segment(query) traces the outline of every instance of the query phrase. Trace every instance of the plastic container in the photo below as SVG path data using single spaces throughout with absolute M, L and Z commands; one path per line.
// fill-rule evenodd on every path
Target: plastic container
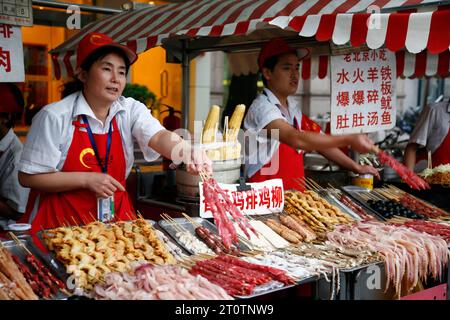
M 9 231 L 13 232 L 14 234 L 18 236 L 23 235 L 29 235 L 29 233 L 31 229 L 31 224 L 23 223 L 12 223 L 14 224 L 10 224 L 7 226 Z
M 370 190 L 373 190 L 374 176 L 371 174 L 361 174 L 353 178 L 353 185 L 356 186 Z

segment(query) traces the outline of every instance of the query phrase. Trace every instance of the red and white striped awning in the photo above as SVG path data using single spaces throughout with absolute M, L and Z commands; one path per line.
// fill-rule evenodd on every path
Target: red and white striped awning
M 411 78 L 432 77 L 436 76 L 441 77 L 447 77 L 450 73 L 450 55 L 449 50 L 439 54 L 430 54 L 424 51 L 418 54 L 412 54 L 408 52 L 398 51 L 396 55 L 397 77 L 406 78 Z M 300 71 L 302 79 L 318 78 L 323 79 L 329 74 L 329 56 L 314 56 L 311 58 L 303 60 L 300 65 Z
M 403 51 L 397 51 L 396 55 L 397 77 L 406 78 L 435 77 L 446 77 L 450 75 L 450 51 L 445 51 L 439 54 L 431 54 L 424 51 L 418 54 L 414 54 Z M 303 80 L 316 78 L 323 79 L 329 75 L 329 55 L 313 55 L 313 56 L 303 60 L 300 63 L 300 75 Z M 243 54 L 237 53 L 232 53 L 227 55 L 232 75 L 246 75 L 250 73 L 258 73 L 257 59 L 258 53 L 247 53 Z
M 441 5 L 450 1 L 420 0 L 263 0 L 201 0 L 139 9 L 116 14 L 90 24 L 73 37 L 51 51 L 55 67 L 55 77 L 59 77 L 73 74 L 75 62 L 75 50 L 80 39 L 87 33 L 96 31 L 107 34 L 116 41 L 129 46 L 139 53 L 161 44 L 163 40 L 171 37 L 186 38 L 240 36 L 249 34 L 256 30 L 276 28 L 298 33 L 300 37 L 314 37 L 319 41 L 331 41 L 338 46 L 349 43 L 353 46 L 367 45 L 371 49 L 385 47 L 393 51 L 406 50 L 411 53 L 418 53 L 426 49 L 430 54 L 438 54 L 449 49 L 450 42 L 450 7 Z

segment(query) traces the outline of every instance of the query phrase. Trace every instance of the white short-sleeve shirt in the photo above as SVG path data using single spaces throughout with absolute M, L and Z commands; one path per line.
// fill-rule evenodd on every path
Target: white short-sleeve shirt
M 425 106 L 418 119 L 409 141 L 411 143 L 415 143 L 426 148 L 433 153 L 438 149 L 448 134 L 450 126 L 450 101 L 444 101 L 430 105 Z
M 247 146 L 253 144 L 256 140 L 256 148 L 252 147 L 246 147 L 246 162 L 247 176 L 251 177 L 267 163 L 271 160 L 273 156 L 280 146 L 280 142 L 275 139 L 269 139 L 266 133 L 263 129 L 271 122 L 278 119 L 282 119 L 292 125 L 294 125 L 294 118 L 298 125 L 301 126 L 302 113 L 299 105 L 293 97 L 288 97 L 288 112 L 284 112 L 279 100 L 269 89 L 265 88 L 262 93 L 257 96 L 250 106 L 248 111 L 244 120 L 244 128 L 249 141 L 245 141 Z
M 26 208 L 29 193 L 29 189 L 21 186 L 18 180 L 18 165 L 22 149 L 22 144 L 19 139 L 15 134 L 11 128 L 6 135 L 0 141 L 0 197 L 4 198 L 9 206 L 20 213 L 24 213 Z
M 32 121 L 32 125 L 27 135 L 18 169 L 23 172 L 31 174 L 54 172 L 60 171 L 64 165 L 72 140 L 75 127 L 72 123 L 81 115 L 86 115 L 93 134 L 106 134 L 114 116 L 121 135 L 126 164 L 126 177 L 130 174 L 134 160 L 133 136 L 136 139 L 147 161 L 155 161 L 160 155 L 147 146 L 153 135 L 165 128 L 152 116 L 150 110 L 142 103 L 132 98 L 121 97 L 113 103 L 104 124 L 97 118 L 81 92 L 76 92 L 57 102 L 46 106 L 36 114 Z

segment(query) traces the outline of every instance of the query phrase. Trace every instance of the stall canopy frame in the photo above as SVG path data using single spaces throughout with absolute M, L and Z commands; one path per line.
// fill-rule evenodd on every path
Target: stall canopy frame
M 167 49 L 170 55 L 182 63 L 183 78 L 182 97 L 183 126 L 187 129 L 189 104 L 189 61 L 199 53 L 209 51 L 244 52 L 258 49 L 266 41 L 276 36 L 281 36 L 294 46 L 320 47 L 324 44 L 347 45 L 354 47 L 366 46 L 370 49 L 386 48 L 392 51 L 405 51 L 414 54 L 424 51 L 436 55 L 449 50 L 450 40 L 450 1 L 416 0 L 246 0 L 239 1 L 228 0 L 200 0 L 139 9 L 113 15 L 90 24 L 84 28 L 80 32 L 51 51 L 56 78 L 73 75 L 76 58 L 75 51 L 77 44 L 84 35 L 93 31 L 105 33 L 116 41 L 126 45 L 140 53 L 160 44 Z

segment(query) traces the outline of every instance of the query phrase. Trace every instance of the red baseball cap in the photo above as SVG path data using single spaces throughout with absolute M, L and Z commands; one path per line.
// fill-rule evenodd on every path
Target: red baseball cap
M 103 47 L 107 46 L 112 47 L 116 47 L 120 49 L 125 53 L 129 60 L 130 65 L 134 63 L 137 59 L 137 54 L 133 50 L 128 47 L 113 41 L 113 39 L 103 33 L 92 32 L 85 35 L 79 43 L 77 50 L 77 68 L 81 67 L 82 64 L 86 58 L 96 50 Z
M 23 111 L 24 103 L 23 97 L 21 92 L 19 88 L 15 84 L 9 83 L 0 83 L 0 94 L 1 98 L 0 103 L 0 112 L 5 113 L 14 113 Z
M 258 65 L 261 71 L 262 70 L 265 60 L 271 57 L 287 53 L 295 53 L 300 61 L 309 55 L 309 50 L 306 48 L 301 48 L 297 49 L 293 48 L 286 43 L 286 41 L 281 38 L 274 38 L 266 43 L 262 48 L 259 54 L 258 59 Z

